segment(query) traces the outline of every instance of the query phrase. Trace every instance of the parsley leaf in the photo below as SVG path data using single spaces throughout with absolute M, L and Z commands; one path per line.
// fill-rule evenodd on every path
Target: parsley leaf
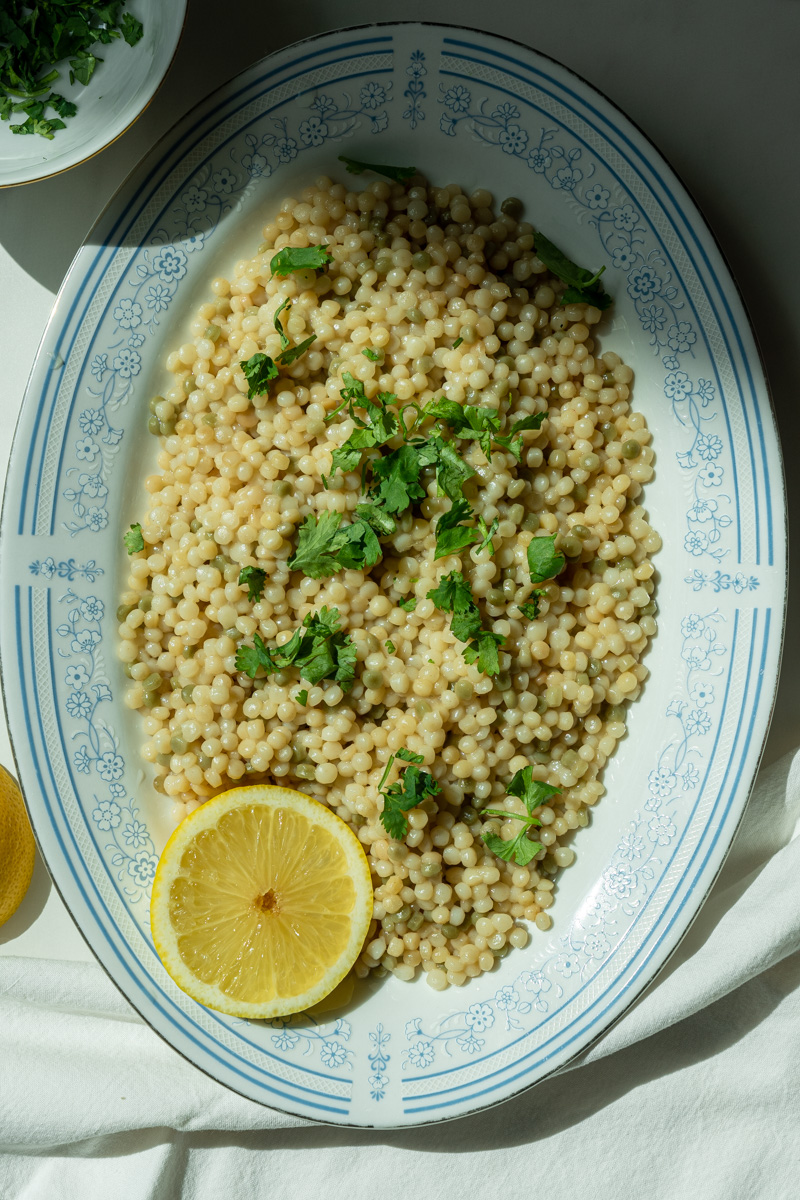
M 304 706 L 306 706 L 308 702 L 308 689 L 302 689 L 296 694 L 294 698 L 296 702 Z
M 519 461 L 522 455 L 523 441 L 520 435 L 522 431 L 530 429 L 539 430 L 543 421 L 547 415 L 546 410 L 541 412 L 527 415 L 512 424 L 507 434 L 496 434 L 493 440 L 511 452 Z
M 414 765 L 423 762 L 423 756 L 401 748 L 389 760 L 379 785 L 379 792 L 383 799 L 384 807 L 379 819 L 391 837 L 397 840 L 402 839 L 408 831 L 409 824 L 405 814 L 427 798 L 437 795 L 440 791 L 440 785 L 429 773 L 420 771 L 416 765 L 408 766 L 400 779 L 383 791 L 383 786 L 396 758 Z
M 574 303 L 588 303 L 602 310 L 610 306 L 613 301 L 598 282 L 605 269 L 605 265 L 593 275 L 587 270 L 574 263 L 540 232 L 535 232 L 535 253 L 551 272 L 569 286 L 559 301 L 564 305 Z
M 279 375 L 278 369 L 272 358 L 264 353 L 257 353 L 249 359 L 240 363 L 243 372 L 248 382 L 248 399 L 253 400 L 256 396 L 266 394 L 269 389 L 269 383 Z
M 491 555 L 495 553 L 494 547 L 492 539 L 494 535 L 499 527 L 499 518 L 495 518 L 490 527 L 487 528 L 486 523 L 483 517 L 479 516 L 478 521 L 480 536 L 483 539 L 478 547 L 478 552 L 482 551 L 487 546 Z
M 333 678 L 347 690 L 353 683 L 357 654 L 355 645 L 339 627 L 339 609 L 323 607 L 320 612 L 306 615 L 302 626 L 284 646 L 269 651 L 259 634 L 254 635 L 254 647 L 240 646 L 236 656 L 236 668 L 253 678 L 262 666 L 269 675 L 293 665 L 300 671 L 301 676 L 312 684 L 319 683 L 322 679 Z
M 289 346 L 290 341 L 286 333 L 280 320 L 280 316 L 283 311 L 291 308 L 291 300 L 287 297 L 277 309 L 274 315 L 273 322 L 274 326 L 280 337 L 281 346 L 281 350 L 285 350 Z
M 416 596 L 412 596 L 399 601 L 397 606 L 408 612 L 414 612 L 418 601 Z
M 120 26 L 124 40 L 131 46 L 135 45 L 142 37 L 144 32 L 142 23 L 136 18 L 128 13 L 123 14 Z
M 516 796 L 524 801 L 528 816 L 523 816 L 503 810 L 484 809 L 481 814 L 522 821 L 522 827 L 516 837 L 506 842 L 496 834 L 488 833 L 482 836 L 485 843 L 492 852 L 505 861 L 514 861 L 521 866 L 527 865 L 543 848 L 541 843 L 531 841 L 527 834 L 530 827 L 541 825 L 541 821 L 533 815 L 534 810 L 544 805 L 551 796 L 559 793 L 560 789 L 541 781 L 532 779 L 532 766 L 528 765 L 517 772 L 507 786 L 507 794 Z
M 301 570 L 310 578 L 320 578 L 336 574 L 343 569 L 371 568 L 381 557 L 380 544 L 370 523 L 362 517 L 357 517 L 351 524 L 341 527 L 341 514 L 334 511 L 325 511 L 318 518 L 313 514 L 308 514 L 300 527 L 294 555 L 287 563 L 290 570 Z
M 392 180 L 401 182 L 417 174 L 417 167 L 397 167 L 386 165 L 367 163 L 341 155 L 338 160 L 345 163 L 347 171 L 352 174 L 359 175 L 366 170 L 383 175 Z
M 273 276 L 285 277 L 298 270 L 322 268 L 330 262 L 332 257 L 329 248 L 323 245 L 302 248 L 286 247 L 274 255 L 270 262 L 270 268 Z
M 537 618 L 539 614 L 540 602 L 540 597 L 545 594 L 542 589 L 538 589 L 533 592 L 530 600 L 519 604 L 519 608 L 525 616 L 532 620 Z
M 536 584 L 552 578 L 562 570 L 566 561 L 563 555 L 555 551 L 556 534 L 551 536 L 534 537 L 528 545 L 527 558 L 532 583 Z
M 382 361 L 382 354 L 373 350 L 370 348 L 366 348 L 362 350 L 362 355 L 366 357 L 371 361 L 376 362 Z
M 436 545 L 434 559 L 438 559 L 453 553 L 458 553 L 463 549 L 478 540 L 480 536 L 476 529 L 464 526 L 459 523 L 472 517 L 472 510 L 468 500 L 461 498 L 451 504 L 450 509 L 439 518 L 436 525 Z
M 455 341 L 452 348 L 454 349 L 461 345 L 463 341 L 463 337 L 458 337 Z
M 377 502 L 390 514 L 401 514 L 415 501 L 423 499 L 426 494 L 424 489 L 418 482 L 421 471 L 424 464 L 418 448 L 407 443 L 388 454 L 376 459 L 372 462 L 372 474 L 379 482 L 375 493 Z
M 398 433 L 399 426 L 396 414 L 387 406 L 397 399 L 392 393 L 379 393 L 376 403 L 367 399 L 361 382 L 355 379 L 348 371 L 343 376 L 344 387 L 340 393 L 357 427 L 342 446 L 332 452 L 332 471 L 341 469 L 343 473 L 353 470 L 359 465 L 364 450 L 383 445 Z M 366 422 L 356 415 L 354 407 L 365 409 L 368 418 Z
M 498 648 L 506 642 L 504 636 L 482 628 L 480 613 L 472 595 L 471 587 L 460 572 L 453 571 L 443 578 L 437 587 L 426 595 L 442 611 L 452 611 L 451 630 L 458 640 L 469 643 L 462 652 L 465 661 L 470 664 L 476 663 L 480 671 L 490 676 L 499 673 L 499 659 Z
M 396 647 L 392 641 L 388 640 L 385 643 L 385 648 L 389 654 L 394 655 L 396 651 Z
M 278 355 L 276 361 L 282 365 L 290 365 L 306 353 L 310 346 L 316 339 L 316 335 L 312 334 L 297 345 L 293 347 L 282 350 Z
M 266 573 L 264 569 L 253 566 L 247 565 L 241 568 L 239 576 L 238 583 L 246 585 L 248 589 L 248 600 L 255 603 L 261 599 L 266 579 Z
M 70 118 L 76 115 L 77 109 L 77 105 L 72 102 L 68 101 L 62 96 L 52 92 L 45 103 L 51 105 L 61 118 Z
M 128 555 L 132 555 L 144 549 L 144 542 L 142 532 L 142 528 L 139 523 L 131 524 L 130 529 L 123 534 L 123 541 L 126 547 Z

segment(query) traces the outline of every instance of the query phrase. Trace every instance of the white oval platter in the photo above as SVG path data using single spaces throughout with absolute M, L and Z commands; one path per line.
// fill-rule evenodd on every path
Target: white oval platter
M 713 238 L 684 188 L 647 139 L 608 101 L 563 67 L 526 48 L 489 35 L 440 25 L 407 23 L 348 29 L 299 43 L 258 63 L 201 104 L 134 170 L 81 249 L 59 295 L 34 366 L 11 458 L 0 545 L 1 644 L 5 701 L 20 775 L 41 849 L 60 892 L 101 963 L 150 1025 L 199 1068 L 252 1100 L 319 1121 L 388 1128 L 452 1118 L 507 1098 L 561 1067 L 607 1029 L 653 979 L 695 916 L 723 861 L 743 811 L 765 737 L 776 685 L 785 601 L 785 532 L 781 459 L 765 380 L 743 304 Z M 148 398 L 164 386 L 163 363 L 213 279 L 260 239 L 259 228 L 284 196 L 325 172 L 344 179 L 339 155 L 419 167 L 433 180 L 523 197 L 527 216 L 580 263 L 609 265 L 603 282 L 616 299 L 601 339 L 635 368 L 634 400 L 653 430 L 658 472 L 646 491 L 646 506 L 665 543 L 657 558 L 660 631 L 646 660 L 652 676 L 630 715 L 629 732 L 605 772 L 607 794 L 575 841 L 577 861 L 559 880 L 552 928 L 463 988 L 434 993 L 423 981 L 366 986 L 341 1014 L 260 1024 L 237 1021 L 199 1006 L 173 986 L 154 952 L 148 928 L 148 888 L 170 824 L 139 764 L 140 718 L 121 704 L 124 680 L 115 652 L 115 608 L 127 566 L 120 533 L 144 510 L 143 478 L 156 450 L 145 430 Z

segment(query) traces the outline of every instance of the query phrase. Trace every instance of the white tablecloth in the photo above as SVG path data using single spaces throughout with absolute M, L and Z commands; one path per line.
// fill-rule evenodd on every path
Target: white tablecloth
M 94 962 L 38 861 L 32 887 L 20 910 L 0 932 L 0 1200 L 121 1200 L 400 1195 L 454 1198 L 475 1187 L 492 1200 L 511 1190 L 543 1189 L 556 1200 L 581 1190 L 593 1197 L 795 1197 L 798 1193 L 800 1093 L 800 841 L 792 840 L 800 813 L 800 768 L 790 752 L 800 741 L 800 637 L 790 616 L 784 670 L 762 776 L 724 873 L 676 956 L 640 1003 L 574 1068 L 500 1108 L 441 1127 L 377 1134 L 296 1123 L 228 1093 L 187 1064 L 140 1022 Z M 794 0 L 691 0 L 652 5 L 643 0 L 574 1 L 567 8 L 512 0 L 492 14 L 476 1 L 411 0 L 379 9 L 363 0 L 335 5 L 321 0 L 279 10 L 258 0 L 240 0 L 233 20 L 208 0 L 191 0 L 186 32 L 172 71 L 153 104 L 131 131 L 98 158 L 53 180 L 0 194 L 0 277 L 4 309 L 0 330 L 0 478 L 10 449 L 9 432 L 49 309 L 73 254 L 131 164 L 193 102 L 263 52 L 326 28 L 384 18 L 454 20 L 521 39 L 561 60 L 600 87 L 643 127 L 682 175 L 712 224 L 745 294 L 763 349 L 785 446 L 797 445 L 800 422 L 796 397 L 798 241 L 794 228 L 799 166 L 793 143 L 800 119 L 796 64 L 800 7 Z M 0 762 L 12 766 L 5 727 L 0 719 Z M 798 489 L 790 472 L 790 511 L 798 512 Z

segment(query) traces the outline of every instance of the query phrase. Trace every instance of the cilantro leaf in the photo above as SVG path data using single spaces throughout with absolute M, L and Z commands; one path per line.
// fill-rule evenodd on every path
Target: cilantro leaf
M 308 702 L 308 689 L 303 689 L 296 693 L 294 698 L 296 702 L 304 706 L 306 706 Z
M 451 504 L 450 509 L 439 518 L 436 525 L 436 545 L 434 558 L 438 559 L 453 553 L 458 553 L 463 549 L 478 540 L 480 536 L 475 528 L 463 526 L 459 523 L 470 518 L 474 515 L 467 499 L 461 498 Z
M 441 437 L 434 436 L 428 443 L 435 456 L 437 487 L 439 494 L 448 496 L 453 502 L 463 497 L 463 487 L 467 480 L 475 475 L 475 471 L 459 457 L 451 443 L 444 441 Z
M 123 541 L 127 550 L 128 555 L 132 555 L 144 549 L 144 542 L 141 525 L 140 523 L 131 524 L 130 529 L 123 534 Z
M 418 601 L 416 596 L 412 596 L 399 601 L 397 606 L 408 612 L 414 612 Z
M 541 843 L 532 841 L 527 835 L 527 828 L 523 828 L 514 839 L 505 842 L 499 835 L 492 833 L 482 834 L 482 839 L 490 851 L 505 861 L 513 861 L 520 866 L 526 866 L 543 848 Z M 506 814 L 510 817 L 514 814 Z
M 323 245 L 302 248 L 286 247 L 274 255 L 270 262 L 270 268 L 273 276 L 285 277 L 298 270 L 322 268 L 330 262 L 332 257 L 329 248 Z
M 372 474 L 379 482 L 376 492 L 377 501 L 389 514 L 399 514 L 405 511 L 413 501 L 425 498 L 425 491 L 418 481 L 422 469 L 423 463 L 417 447 L 407 443 L 388 454 L 376 459 L 372 462 Z
M 291 300 L 287 297 L 277 309 L 274 315 L 273 322 L 274 326 L 280 337 L 281 350 L 285 350 L 289 345 L 290 341 L 286 333 L 280 320 L 280 316 L 283 311 L 291 308 Z
M 515 796 L 523 800 L 529 814 L 532 818 L 533 810 L 545 804 L 553 795 L 560 794 L 561 789 L 538 780 L 532 778 L 532 766 L 528 765 L 516 772 L 506 788 L 507 794 Z
M 260 666 L 270 675 L 293 665 L 300 671 L 301 676 L 313 685 L 326 678 L 335 678 L 346 690 L 353 683 L 357 654 L 355 645 L 339 627 L 339 611 L 323 607 L 320 612 L 306 615 L 301 627 L 285 645 L 270 651 L 259 635 L 255 634 L 253 647 L 239 646 L 236 657 L 236 668 L 254 678 Z
M 280 352 L 277 357 L 276 362 L 282 365 L 290 365 L 306 353 L 309 348 L 316 339 L 316 335 L 312 334 L 294 347 L 285 349 Z
M 84 85 L 88 84 L 96 68 L 98 62 L 104 61 L 96 57 L 86 49 L 78 50 L 76 57 L 69 60 L 69 64 L 71 69 L 69 75 L 70 83 L 74 84 L 75 80 Z
M 248 600 L 255 603 L 261 599 L 266 579 L 266 573 L 264 569 L 253 566 L 247 565 L 241 568 L 239 576 L 238 583 L 246 585 L 248 589 Z
M 528 765 L 516 773 L 506 788 L 507 794 L 514 795 L 523 800 L 527 811 L 527 817 L 503 810 L 484 809 L 482 815 L 522 821 L 522 828 L 514 838 L 506 842 L 496 834 L 490 833 L 482 835 L 483 841 L 492 852 L 505 861 L 514 861 L 521 866 L 527 865 L 543 848 L 541 843 L 531 841 L 527 834 L 531 827 L 541 825 L 541 820 L 534 815 L 534 810 L 542 806 L 555 794 L 560 793 L 560 789 L 541 781 L 532 779 L 532 766 Z
M 347 171 L 352 174 L 359 175 L 366 170 L 383 175 L 392 180 L 401 182 L 417 174 L 417 167 L 397 167 L 386 165 L 367 163 L 341 155 L 338 160 L 345 163 Z
M 399 427 L 397 415 L 387 406 L 397 400 L 393 393 L 379 393 L 376 403 L 367 399 L 361 382 L 355 379 L 348 371 L 343 376 L 344 387 L 340 393 L 349 409 L 351 418 L 358 426 L 342 446 L 332 452 L 332 471 L 341 469 L 343 473 L 354 470 L 360 462 L 364 450 L 383 445 L 397 434 Z M 368 418 L 366 422 L 354 413 L 354 407 L 365 409 Z
M 501 419 L 498 413 L 493 409 L 483 406 L 462 405 L 457 402 L 448 400 L 442 397 L 435 400 L 426 405 L 424 411 L 425 415 L 432 415 L 445 421 L 457 437 L 465 439 L 477 439 L 487 459 L 491 457 L 491 441 L 500 427 Z
M 62 96 L 56 93 L 51 93 L 46 102 L 54 108 L 60 117 L 65 118 L 72 118 L 77 112 L 77 105 L 67 100 Z
M 552 578 L 562 570 L 566 561 L 563 555 L 555 551 L 556 534 L 551 536 L 534 537 L 528 545 L 527 558 L 532 583 L 536 584 Z
M 355 512 L 356 518 L 360 518 L 369 523 L 376 533 L 382 536 L 390 536 L 396 531 L 397 525 L 395 519 L 374 503 L 365 503 L 357 506 Z
M 239 363 L 248 382 L 248 399 L 253 400 L 256 396 L 266 394 L 269 389 L 269 383 L 279 375 L 278 369 L 272 358 L 264 353 L 257 353 L 249 359 Z
M 504 644 L 505 636 L 488 630 L 480 629 L 463 651 L 464 660 L 469 664 L 477 663 L 478 669 L 487 676 L 497 675 L 500 669 L 498 648 Z
M 362 355 L 366 357 L 371 361 L 375 362 L 379 362 L 383 359 L 381 353 L 375 351 L 370 348 L 366 348 L 362 350 Z
M 379 785 L 379 792 L 384 802 L 384 807 L 380 817 L 382 824 L 391 837 L 398 840 L 402 839 L 408 831 L 408 821 L 405 814 L 426 799 L 439 793 L 441 789 L 438 783 L 429 773 L 420 771 L 416 765 L 408 766 L 400 779 L 383 791 L 383 786 L 395 760 L 400 759 L 409 763 L 416 764 L 424 761 L 424 757 L 402 748 L 390 757 Z
M 480 613 L 468 583 L 460 572 L 453 571 L 443 578 L 437 587 L 426 595 L 442 611 L 452 611 L 451 630 L 457 639 L 468 644 L 461 653 L 468 664 L 476 663 L 479 670 L 488 675 L 499 673 L 499 659 L 498 648 L 505 643 L 505 637 L 482 628 Z
M 535 414 L 529 414 L 513 423 L 507 434 L 498 434 L 494 436 L 494 441 L 510 451 L 519 461 L 521 457 L 524 443 L 520 435 L 522 431 L 530 429 L 538 430 L 547 415 L 546 410 Z
M 236 670 L 240 671 L 254 679 L 259 669 L 263 667 L 270 675 L 279 669 L 275 663 L 271 654 L 260 636 L 257 632 L 254 636 L 254 647 L 240 646 L 237 650 L 235 661 Z
M 594 274 L 572 262 L 565 254 L 540 232 L 535 232 L 535 252 L 548 269 L 569 286 L 561 298 L 561 304 L 580 303 L 585 302 L 603 310 L 609 307 L 612 300 L 599 283 L 600 277 L 605 269 L 605 265 Z

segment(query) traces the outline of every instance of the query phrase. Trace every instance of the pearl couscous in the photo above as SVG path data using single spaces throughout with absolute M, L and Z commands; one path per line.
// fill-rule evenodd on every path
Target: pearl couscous
M 656 630 L 652 555 L 661 545 L 640 500 L 653 471 L 649 430 L 630 402 L 631 369 L 595 339 L 600 310 L 586 303 L 560 305 L 562 287 L 536 255 L 534 231 L 512 197 L 495 210 L 490 192 L 426 185 L 419 176 L 407 183 L 373 182 L 356 191 L 327 177 L 282 204 L 255 256 L 214 281 L 185 342 L 167 357 L 168 386 L 150 405 L 150 429 L 161 437 L 157 471 L 145 480 L 150 503 L 141 521 L 144 550 L 133 559 L 119 612 L 120 657 L 130 681 L 125 703 L 142 712 L 145 757 L 176 820 L 231 785 L 266 780 L 296 787 L 328 805 L 357 832 L 369 859 L 374 882 L 374 920 L 355 972 L 386 971 L 409 981 L 422 969 L 433 989 L 462 984 L 551 924 L 555 878 L 574 858 L 573 837 L 603 793 L 601 770 L 625 732 L 627 704 L 637 697 L 648 672 L 641 659 Z M 463 495 L 494 534 L 490 543 L 435 559 L 435 521 L 449 508 L 430 470 L 420 476 L 424 497 L 399 516 L 375 566 L 312 579 L 289 567 L 303 519 L 329 511 L 351 516 L 363 498 L 361 469 L 332 473 L 332 452 L 354 432 L 352 415 L 334 413 L 348 372 L 369 398 L 387 392 L 396 408 L 439 398 L 489 408 L 509 421 L 545 411 L 542 427 L 522 434 L 521 459 L 498 445 L 486 456 L 476 440 L 453 443 L 473 473 Z M 237 650 L 256 636 L 278 647 L 323 606 L 336 609 L 358 660 L 350 689 L 329 678 L 311 686 L 293 667 L 255 679 L 237 669 Z M 500 649 L 496 674 L 465 662 L 464 647 L 428 594 L 453 570 L 461 571 Z M 391 839 L 381 821 L 381 781 L 387 762 L 401 748 L 419 756 L 440 790 L 409 811 L 405 839 Z M 525 816 L 525 804 L 505 790 L 513 775 L 530 764 L 535 778 L 561 789 L 536 810 L 538 852 L 525 867 L 491 854 L 484 837 L 512 839 L 522 826 L 511 817 L 481 816 L 486 805 Z M 540 535 L 552 536 L 567 565 L 540 589 L 538 615 L 526 616 L 520 606 L 532 597 L 527 545 Z M 277 360 L 288 338 L 295 345 L 314 334 L 310 348 L 251 400 L 241 363 L 260 353 Z M 278 249 L 326 245 L 332 260 L 322 269 L 273 275 L 269 264 Z M 263 594 L 253 602 L 238 576 L 247 564 L 265 571 Z

